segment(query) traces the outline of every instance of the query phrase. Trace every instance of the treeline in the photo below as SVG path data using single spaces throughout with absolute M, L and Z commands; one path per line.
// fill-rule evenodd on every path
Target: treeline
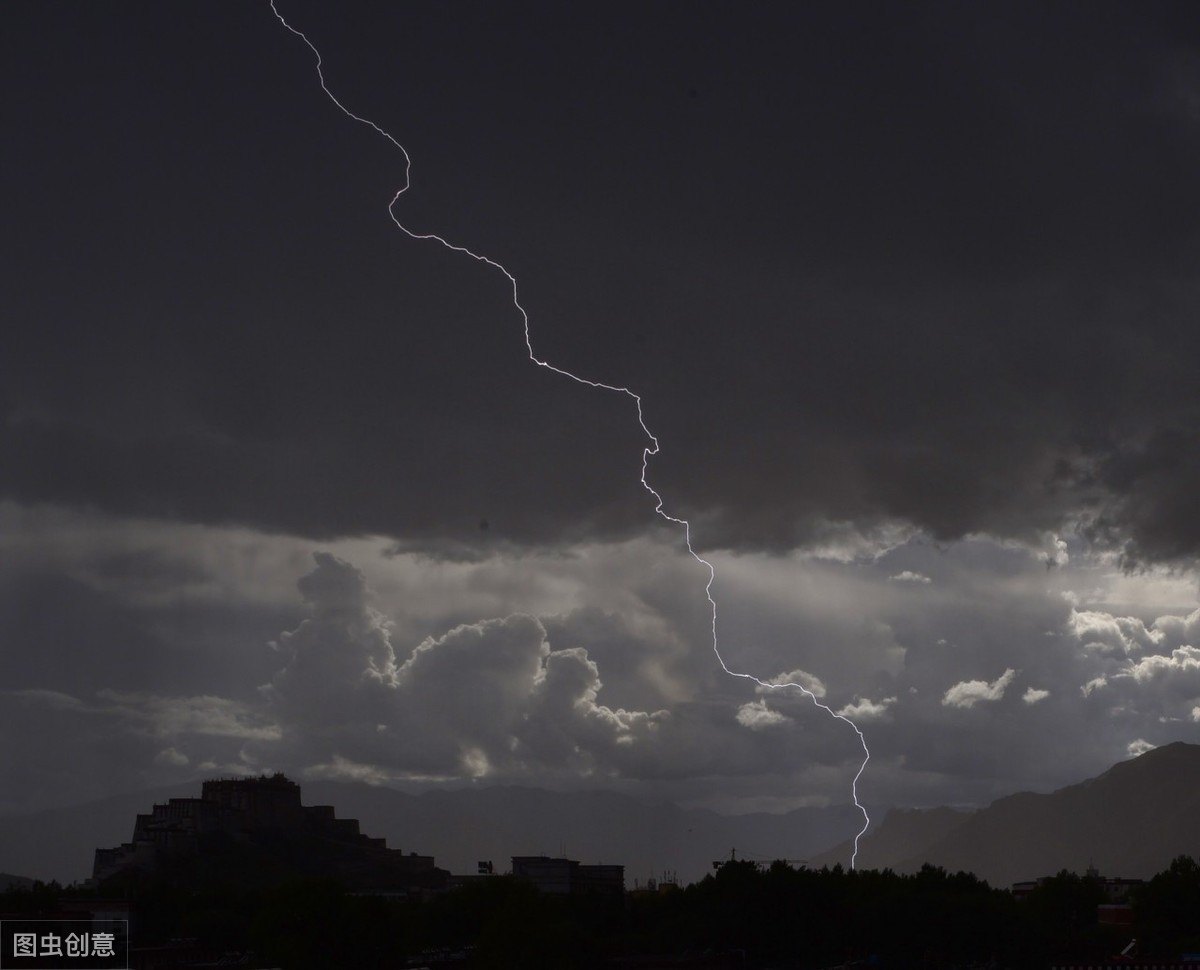
M 529 885 L 507 877 L 485 878 L 456 891 L 423 900 L 351 894 L 331 880 L 295 882 L 269 890 L 189 892 L 167 886 L 139 888 L 132 898 L 134 948 L 186 937 L 214 952 L 253 951 L 257 965 L 302 970 L 335 966 L 382 970 L 409 964 L 539 968 L 633 967 L 645 956 L 693 959 L 697 966 L 825 968 L 852 962 L 881 967 L 1047 967 L 1056 962 L 1103 962 L 1138 937 L 1138 953 L 1171 960 L 1200 949 L 1200 864 L 1183 855 L 1134 895 L 1135 927 L 1099 924 L 1096 907 L 1106 901 L 1101 881 L 1064 872 L 1047 880 L 1021 900 L 970 875 L 928 867 L 910 876 L 886 871 L 798 870 L 779 862 L 765 869 L 735 861 L 688 888 L 615 897 L 563 897 L 541 894 Z M 43 885 L 0 895 L 0 913 L 50 912 L 77 890 Z

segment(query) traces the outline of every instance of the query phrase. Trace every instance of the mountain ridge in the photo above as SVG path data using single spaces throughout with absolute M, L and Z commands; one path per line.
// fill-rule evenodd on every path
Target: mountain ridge
M 1166 868 L 1174 857 L 1183 853 L 1200 858 L 1200 838 L 1194 820 L 1200 816 L 1200 745 L 1176 741 L 1114 765 L 1100 774 L 1049 793 L 1016 792 L 957 819 L 931 815 L 939 809 L 920 811 L 920 838 L 912 837 L 913 823 L 904 812 L 891 811 L 878 828 L 861 841 L 858 863 L 863 868 L 890 868 L 898 872 L 914 872 L 924 864 L 972 872 L 998 888 L 1063 870 L 1081 872 L 1092 866 L 1108 876 L 1145 879 Z M 833 864 L 849 845 L 844 843 L 812 859 L 814 865 Z
M 514 785 L 407 792 L 353 782 L 314 780 L 301 782 L 304 805 L 332 804 L 340 817 L 358 819 L 365 831 L 404 851 L 435 856 L 438 865 L 457 873 L 474 873 L 478 861 L 489 860 L 503 872 L 511 855 L 566 855 L 584 862 L 624 864 L 628 885 L 673 871 L 683 883 L 699 879 L 735 848 L 739 858 L 807 860 L 809 866 L 848 865 L 861 816 L 852 805 L 728 816 L 702 809 L 684 809 L 670 802 L 647 803 L 611 790 L 560 792 Z M 861 840 L 857 866 L 910 872 L 927 863 L 953 871 L 971 871 L 999 888 L 1066 869 L 1081 872 L 1091 864 L 1111 877 L 1146 878 L 1166 868 L 1177 854 L 1200 856 L 1200 836 L 1193 820 L 1200 816 L 1200 745 L 1175 742 L 1113 765 L 1098 775 L 1048 793 L 1015 792 L 973 812 L 946 807 L 893 810 Z M 95 849 L 129 840 L 137 812 L 148 812 L 156 801 L 197 795 L 200 779 L 33 814 L 0 816 L 0 868 L 67 883 L 89 877 Z

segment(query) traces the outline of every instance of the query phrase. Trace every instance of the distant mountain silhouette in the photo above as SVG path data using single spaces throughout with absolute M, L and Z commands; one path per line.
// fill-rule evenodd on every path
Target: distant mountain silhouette
M 96 848 L 121 843 L 132 835 L 136 813 L 146 810 L 147 805 L 194 793 L 196 782 L 186 782 L 181 784 L 122 794 L 74 806 L 58 807 L 38 813 L 0 815 L 0 867 L 30 874 L 43 881 L 57 880 L 65 885 L 88 878 L 92 870 Z
M 862 840 L 857 864 L 862 868 L 891 868 L 899 872 L 913 872 L 926 862 L 952 871 L 969 870 L 998 888 L 1066 869 L 1082 873 L 1090 864 L 1107 876 L 1144 879 L 1166 868 L 1177 854 L 1200 855 L 1200 746 L 1178 741 L 1117 764 L 1095 778 L 1046 794 L 1023 792 L 1002 798 L 971 814 L 942 808 L 925 811 L 892 811 L 877 830 Z M 842 861 L 850 844 L 844 844 L 809 861 L 819 865 Z
M 31 878 L 0 872 L 0 891 L 4 891 L 10 889 L 18 889 L 29 888 L 34 884 L 35 880 Z
M 364 831 L 386 839 L 390 847 L 434 855 L 438 866 L 456 873 L 474 873 L 479 860 L 493 860 L 497 872 L 506 871 L 511 855 L 564 854 L 584 862 L 625 864 L 627 886 L 672 869 L 684 883 L 704 877 L 715 860 L 727 858 L 732 848 L 740 857 L 805 859 L 857 830 L 861 817 L 853 806 L 801 809 L 785 814 L 760 813 L 731 816 L 669 804 L 648 805 L 635 798 L 614 792 L 559 792 L 508 786 L 406 793 L 392 789 L 345 782 L 303 781 L 305 802 L 335 805 L 339 816 L 358 818 Z M 0 867 L 70 883 L 91 875 L 95 849 L 130 840 L 136 815 L 155 803 L 195 794 L 197 781 L 35 814 L 0 817 Z
M 558 792 L 506 786 L 409 793 L 352 783 L 304 781 L 305 801 L 334 805 L 341 816 L 359 818 L 364 830 L 387 840 L 388 846 L 435 856 L 438 866 L 460 874 L 474 872 L 476 860 L 492 860 L 504 872 L 512 855 L 563 854 L 585 862 L 625 864 L 627 885 L 673 869 L 684 883 L 699 879 L 735 848 L 739 858 L 807 860 L 811 866 L 847 864 L 860 816 L 852 806 L 801 809 L 785 814 L 723 815 L 664 803 L 652 806 L 616 792 Z M 894 811 L 860 843 L 859 867 L 915 871 L 923 863 L 972 871 L 998 887 L 1067 869 L 1081 872 L 1090 862 L 1107 875 L 1133 878 L 1154 875 L 1179 854 L 1200 855 L 1200 746 L 1175 742 L 1116 765 L 1096 778 L 1045 795 L 1020 792 L 973 813 L 944 808 L 921 811 Z M 196 781 L 32 815 L 0 816 L 0 868 L 69 883 L 91 874 L 95 849 L 129 840 L 135 815 L 154 803 L 195 793 Z
M 972 811 L 941 807 L 931 809 L 892 809 L 881 823 L 860 841 L 856 864 L 858 868 L 869 869 L 891 868 L 898 871 L 909 871 L 901 868 L 911 859 L 919 858 L 973 816 Z M 846 841 L 809 859 L 810 865 L 814 867 L 841 865 L 845 866 L 853 847 L 852 841 Z M 913 869 L 921 867 L 919 861 Z

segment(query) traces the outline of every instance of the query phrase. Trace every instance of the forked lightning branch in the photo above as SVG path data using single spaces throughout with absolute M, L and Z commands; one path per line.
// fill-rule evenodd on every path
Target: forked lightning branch
M 647 479 L 649 460 L 661 450 L 658 440 L 645 423 L 642 396 L 628 388 L 586 378 L 558 367 L 538 357 L 532 346 L 529 316 L 519 300 L 516 278 L 502 264 L 433 233 L 417 233 L 406 227 L 396 214 L 396 205 L 410 186 L 411 157 L 401 143 L 373 121 L 355 114 L 339 101 L 326 84 L 321 53 L 305 34 L 290 25 L 276 7 L 275 0 L 269 0 L 272 11 L 282 25 L 306 44 L 316 58 L 316 69 L 321 88 L 336 107 L 350 119 L 368 126 L 392 144 L 404 158 L 404 181 L 387 206 L 388 214 L 398 229 L 415 240 L 436 242 L 447 249 L 468 256 L 497 270 L 507 278 L 512 288 L 512 303 L 521 316 L 529 360 L 538 366 L 552 371 L 580 384 L 626 396 L 634 403 L 639 425 L 648 443 L 643 447 L 640 482 L 655 502 L 655 513 L 682 529 L 687 552 L 709 573 L 704 589 L 710 607 L 712 648 L 720 666 L 728 676 L 749 680 L 766 689 L 796 689 L 803 693 L 812 703 L 830 716 L 847 724 L 856 734 L 863 750 L 864 757 L 852 781 L 852 799 L 864 818 L 863 828 L 855 835 L 851 866 L 855 865 L 860 839 L 870 825 L 869 815 L 858 797 L 857 785 L 871 757 L 864 734 L 854 721 L 826 705 L 805 685 L 793 682 L 768 682 L 751 674 L 733 670 L 727 665 L 719 650 L 717 631 L 717 604 L 712 592 L 715 576 L 714 566 L 694 551 L 688 521 L 665 512 L 663 498 Z

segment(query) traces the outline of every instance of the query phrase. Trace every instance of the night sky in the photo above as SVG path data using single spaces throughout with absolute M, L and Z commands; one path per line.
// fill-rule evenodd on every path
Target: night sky
M 720 652 L 732 669 L 800 682 L 863 730 L 873 757 L 858 786 L 866 807 L 982 804 L 1017 789 L 1052 790 L 1169 740 L 1200 741 L 1200 11 L 1193 4 L 1039 3 L 278 3 L 281 14 L 322 51 L 328 86 L 348 109 L 387 130 L 411 155 L 411 186 L 393 209 L 403 224 L 499 262 L 516 277 L 536 356 L 589 380 L 636 390 L 660 447 L 647 476 L 715 569 Z M 703 570 L 639 481 L 645 438 L 632 397 L 583 385 L 530 362 L 510 282 L 493 266 L 398 230 L 387 206 L 406 181 L 405 156 L 382 135 L 342 114 L 320 89 L 313 53 L 260 2 L 36 3 L 4 5 L 0 403 L 0 811 L 28 810 L 188 779 L 263 771 L 411 786 L 503 783 L 614 789 L 734 812 L 847 802 L 863 753 L 854 731 L 801 694 L 726 676 L 714 655 Z

